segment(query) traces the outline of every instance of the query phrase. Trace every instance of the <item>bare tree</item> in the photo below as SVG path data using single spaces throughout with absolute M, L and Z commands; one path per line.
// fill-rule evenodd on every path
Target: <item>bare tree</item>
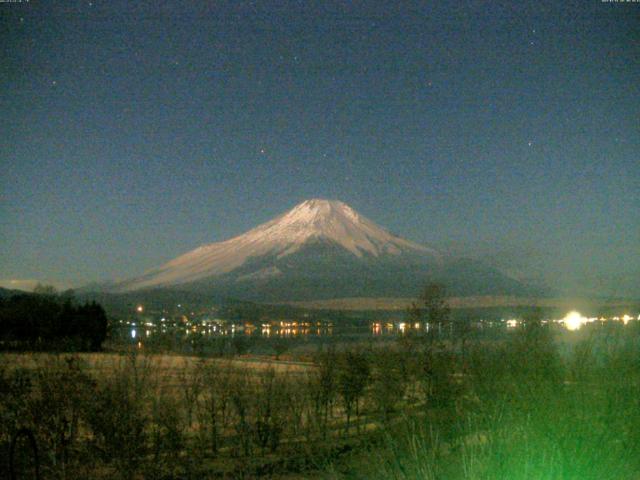
M 255 407 L 254 432 L 257 442 L 263 451 L 268 447 L 274 453 L 279 444 L 286 420 L 285 414 L 288 409 L 289 398 L 286 379 L 276 373 L 273 368 L 269 368 L 268 370 L 261 374 L 259 379 L 254 397 Z
M 245 369 L 239 369 L 230 381 L 230 402 L 234 415 L 233 424 L 237 437 L 239 445 L 244 455 L 248 456 L 252 454 L 251 433 L 251 423 L 250 425 L 252 404 L 254 389 L 248 373 Z
M 216 454 L 220 446 L 222 433 L 228 425 L 231 392 L 230 387 L 233 376 L 236 374 L 232 366 L 227 362 L 217 362 L 207 365 L 204 374 L 204 408 L 200 411 L 201 425 L 207 425 L 211 450 Z
M 397 405 L 404 397 L 408 382 L 408 376 L 405 369 L 404 360 L 399 352 L 396 352 L 390 349 L 382 349 L 374 353 L 372 364 L 373 366 L 371 378 L 371 399 L 377 411 L 381 414 L 382 418 L 385 422 L 389 420 Z
M 338 392 L 342 400 L 346 415 L 346 426 L 345 431 L 348 435 L 350 425 L 351 416 L 355 409 L 356 417 L 359 417 L 359 402 L 369 381 L 370 375 L 370 369 L 368 360 L 363 353 L 347 351 L 341 356 L 337 378 Z
M 428 329 L 427 338 L 432 339 L 436 336 L 440 337 L 451 327 L 451 313 L 446 294 L 446 288 L 440 283 L 431 282 L 426 285 L 420 295 L 417 301 L 413 302 L 408 312 L 408 316 L 410 323 L 421 322 L 424 328 Z
M 195 366 L 186 365 L 180 372 L 178 376 L 181 384 L 181 391 L 184 401 L 187 417 L 187 426 L 190 428 L 193 422 L 193 413 L 198 409 L 199 403 L 199 397 L 204 387 L 204 361 L 200 360 Z
M 328 421 L 336 394 L 337 383 L 336 382 L 336 354 L 334 348 L 327 351 L 320 352 L 316 357 L 315 362 L 317 367 L 314 373 L 309 376 L 308 390 L 314 407 L 313 418 L 314 422 L 318 425 L 323 438 L 326 438 Z

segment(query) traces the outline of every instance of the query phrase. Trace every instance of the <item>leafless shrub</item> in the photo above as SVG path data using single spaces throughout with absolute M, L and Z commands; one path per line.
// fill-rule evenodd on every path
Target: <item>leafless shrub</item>
M 409 378 L 405 368 L 404 358 L 400 352 L 396 352 L 390 349 L 378 350 L 371 357 L 372 365 L 370 399 L 375 409 L 385 422 L 389 421 L 395 411 L 397 406 L 403 399 L 408 384 Z
M 180 391 L 187 417 L 187 427 L 191 428 L 193 423 L 194 411 L 199 408 L 199 398 L 204 386 L 205 364 L 201 359 L 193 366 L 188 365 L 181 369 L 178 374 L 178 380 L 180 384 Z
M 288 395 L 288 387 L 287 380 L 281 375 L 277 375 L 273 368 L 270 368 L 261 374 L 256 386 L 254 398 L 254 434 L 256 442 L 263 451 L 268 447 L 270 451 L 275 452 L 279 444 L 286 422 L 286 413 L 288 410 L 290 398 Z
M 365 354 L 361 352 L 348 350 L 339 355 L 337 379 L 337 391 L 342 401 L 346 416 L 346 420 L 345 433 L 349 433 L 351 417 L 354 412 L 359 418 L 360 408 L 360 402 L 370 378 L 370 370 L 369 361 Z
M 236 438 L 236 446 L 245 456 L 249 456 L 252 451 L 250 414 L 253 391 L 253 386 L 246 370 L 236 370 L 230 382 L 229 387 L 230 401 L 232 416 L 232 423 Z
M 231 386 L 233 378 L 237 373 L 233 367 L 227 362 L 217 362 L 206 365 L 203 374 L 203 394 L 202 407 L 199 411 L 200 439 L 209 444 L 212 452 L 217 453 L 222 441 L 222 435 L 229 425 L 231 402 Z
M 86 404 L 85 419 L 93 435 L 92 447 L 105 462 L 113 465 L 122 479 L 132 479 L 143 464 L 144 456 L 147 452 L 148 431 L 151 419 L 146 407 L 149 403 L 154 381 L 153 371 L 149 361 L 132 355 L 119 365 L 114 366 L 110 374 L 98 379 L 92 400 Z
M 316 368 L 308 377 L 307 389 L 309 398 L 313 408 L 313 412 L 308 415 L 307 430 L 307 436 L 310 440 L 316 431 L 325 439 L 327 435 L 328 424 L 332 411 L 333 405 L 337 395 L 337 387 L 336 352 L 332 349 L 317 353 L 315 360 Z

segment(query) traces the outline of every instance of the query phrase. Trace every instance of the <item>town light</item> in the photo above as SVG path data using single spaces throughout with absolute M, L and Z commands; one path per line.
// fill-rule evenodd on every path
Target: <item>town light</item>
M 575 311 L 571 311 L 566 315 L 562 321 L 567 329 L 571 331 L 577 330 L 589 321 L 586 317 L 582 316 L 579 312 Z

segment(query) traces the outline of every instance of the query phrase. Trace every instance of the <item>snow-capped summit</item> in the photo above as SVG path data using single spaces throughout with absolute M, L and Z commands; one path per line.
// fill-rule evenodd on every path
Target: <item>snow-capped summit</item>
M 243 234 L 225 241 L 204 245 L 136 278 L 121 285 L 121 290 L 131 290 L 178 285 L 227 274 L 261 257 L 272 258 L 274 262 L 289 256 L 314 243 L 321 243 L 342 249 L 359 259 L 364 257 L 397 256 L 407 253 L 439 258 L 436 251 L 393 235 L 358 213 L 348 205 L 338 200 L 310 199 L 297 205 L 289 211 Z M 255 272 L 244 272 L 243 278 L 262 278 L 280 274 L 277 264 L 263 266 Z
M 287 246 L 278 255 L 283 256 L 298 250 L 301 245 L 311 239 L 321 239 L 334 242 L 359 257 L 366 253 L 376 256 L 385 253 L 397 254 L 406 249 L 427 252 L 427 248 L 412 242 L 396 237 L 366 218 L 362 216 L 345 203 L 337 200 L 313 199 L 300 203 L 288 212 L 244 234 L 253 238 L 259 238 L 264 241 L 274 240 L 280 245 Z

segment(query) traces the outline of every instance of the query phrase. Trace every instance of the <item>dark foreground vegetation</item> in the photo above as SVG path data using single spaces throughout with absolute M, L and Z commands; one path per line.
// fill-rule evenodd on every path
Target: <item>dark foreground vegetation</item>
M 524 327 L 503 332 L 492 339 L 475 340 L 472 331 L 458 331 L 457 336 L 418 335 L 415 331 L 382 348 L 364 345 L 319 350 L 312 363 L 248 362 L 241 360 L 106 354 L 40 355 L 6 354 L 0 365 L 0 477 L 9 478 L 10 462 L 22 478 L 34 478 L 35 453 L 28 436 L 34 435 L 41 478 L 60 479 L 85 478 L 268 478 L 527 479 L 631 479 L 640 476 L 640 329 L 634 322 L 591 325 L 566 342 L 559 337 L 566 335 L 531 319 Z

